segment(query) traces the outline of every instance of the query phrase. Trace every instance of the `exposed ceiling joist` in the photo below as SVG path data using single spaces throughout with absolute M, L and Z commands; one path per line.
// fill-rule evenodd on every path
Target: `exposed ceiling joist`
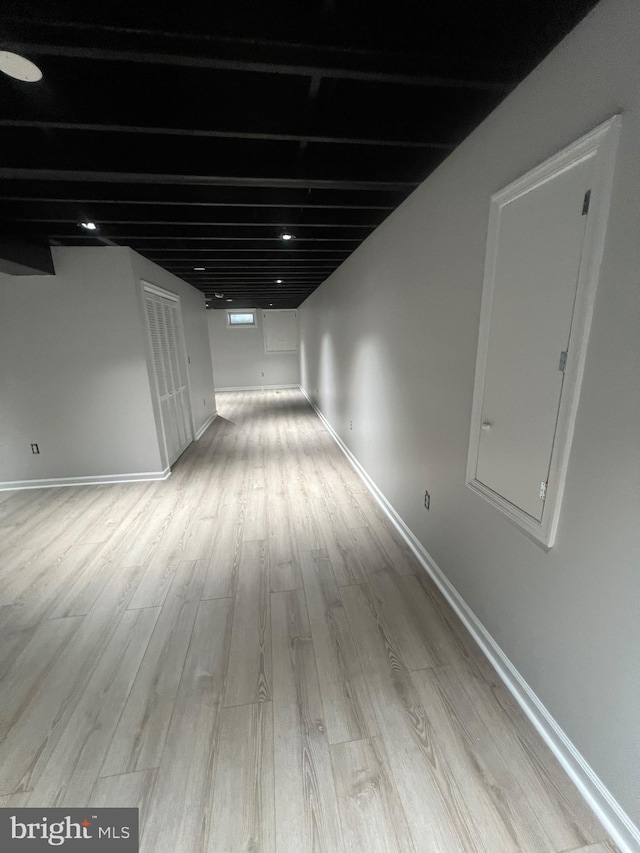
M 201 175 L 167 174 L 54 169 L 0 167 L 0 180 L 43 181 L 66 182 L 73 181 L 103 183 L 124 183 L 240 187 L 326 189 L 349 190 L 380 190 L 399 191 L 408 190 L 416 186 L 418 182 L 404 181 L 360 181 L 305 178 Z
M 240 1 L 211 8 L 206 4 L 155 4 L 151 30 L 147 9 L 137 3 L 52 3 L 48 0 L 5 0 L 1 25 L 2 49 L 24 54 L 39 65 L 44 77 L 30 89 L 0 73 L 1 221 L 8 234 L 58 246 L 128 246 L 204 291 L 210 307 L 298 307 L 438 165 L 592 6 L 596 0 L 534 0 L 405 4 L 401 7 L 330 0 L 310 4 Z M 288 242 L 280 239 L 286 230 L 296 237 Z
M 59 57 L 96 62 L 108 62 L 146 64 L 262 74 L 329 78 L 420 87 L 451 89 L 466 89 L 506 93 L 514 84 L 485 80 L 452 78 L 418 73 L 404 73 L 378 67 L 381 59 L 375 59 L 366 68 L 364 62 L 352 62 L 350 66 L 339 62 L 346 57 L 326 51 L 319 59 L 318 64 L 309 64 L 307 56 L 308 46 L 287 45 L 288 51 L 273 52 L 270 60 L 257 61 L 249 58 L 224 58 L 219 52 L 206 54 L 161 52 L 105 48 L 90 45 L 52 44 L 10 41 L 4 47 L 13 52 L 38 57 Z M 289 53 L 289 62 L 280 58 L 284 52 Z
M 60 186 L 53 181 L 7 179 L 0 185 L 4 190 L 2 197 L 7 201 L 41 202 L 94 203 L 117 205 L 130 205 L 228 207 L 263 207 L 300 208 L 315 207 L 355 209 L 394 209 L 406 196 L 407 190 L 345 190 L 309 188 L 237 187 L 216 186 L 214 192 L 207 186 L 189 185 L 185 186 L 145 183 L 138 185 L 134 183 L 92 183 L 81 181 L 66 181 Z
M 101 226 L 124 225 L 159 227 L 169 227 L 175 230 L 178 238 L 180 228 L 220 229 L 227 228 L 239 229 L 246 228 L 267 228 L 271 229 L 278 228 L 295 227 L 299 237 L 304 237 L 305 229 L 339 228 L 343 230 L 356 228 L 361 229 L 374 229 L 380 222 L 306 222 L 296 221 L 293 227 L 291 219 L 280 219 L 257 221 L 248 221 L 237 218 L 236 221 L 221 219 L 205 221 L 201 220 L 166 220 L 139 218 L 135 219 L 112 219 L 100 218 Z M 78 218 L 15 217 L 11 221 L 18 223 L 42 223 L 48 225 L 70 224 L 73 228 L 77 228 Z
M 158 136 L 174 136 L 292 142 L 308 142 L 320 144 L 431 149 L 449 151 L 454 148 L 454 143 L 431 140 L 399 139 L 387 139 L 321 135 L 301 132 L 297 134 L 239 131 L 176 127 L 130 126 L 114 124 L 94 124 L 79 122 L 69 122 L 25 120 L 2 118 L 0 122 L 0 127 L 25 128 L 45 130 L 66 130 L 93 133 L 111 133 Z

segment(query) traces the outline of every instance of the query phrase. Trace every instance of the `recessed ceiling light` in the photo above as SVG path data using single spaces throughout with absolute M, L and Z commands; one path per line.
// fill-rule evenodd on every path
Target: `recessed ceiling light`
M 276 279 L 276 284 L 282 284 L 283 282 L 283 280 L 281 279 Z
M 273 307 L 273 303 L 268 304 L 271 306 L 269 307 Z
M 35 64 L 21 55 L 5 51 L 0 51 L 0 71 L 15 79 L 25 82 L 36 82 L 42 79 L 42 72 Z
M 203 267 L 193 267 L 194 271 L 205 271 L 205 268 Z
M 228 302 L 232 302 L 233 300 L 231 298 L 227 298 L 226 302 L 227 301 Z
M 97 226 L 94 222 L 86 221 L 88 222 L 84 222 L 80 223 L 81 227 L 89 231 L 93 231 L 97 230 Z
M 215 292 L 214 294 L 215 298 L 221 299 L 225 296 L 224 295 L 223 293 Z
M 281 236 L 281 239 L 285 241 L 289 241 L 293 239 L 294 239 L 294 235 L 288 232 L 284 232 Z

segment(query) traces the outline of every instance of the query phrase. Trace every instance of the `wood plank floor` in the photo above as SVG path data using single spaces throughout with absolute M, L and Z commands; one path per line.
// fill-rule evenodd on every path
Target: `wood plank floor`
M 503 851 L 613 853 L 616 849 L 540 739 L 298 391 L 219 393 L 217 420 L 181 458 L 166 482 L 25 491 L 2 495 L 0 502 L 0 806 L 139 806 L 143 850 L 149 853 L 222 853 L 226 851 L 441 853 L 499 853 Z

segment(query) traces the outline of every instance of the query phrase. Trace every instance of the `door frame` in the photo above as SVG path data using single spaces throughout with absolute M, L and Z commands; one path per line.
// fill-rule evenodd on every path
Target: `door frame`
M 142 303 L 145 325 L 147 332 L 147 353 L 149 372 L 153 378 L 152 387 L 154 391 L 154 409 L 157 409 L 157 423 L 160 429 L 162 442 L 161 447 L 164 451 L 164 465 L 169 468 L 178 460 L 170 461 L 167 443 L 165 426 L 162 416 L 162 408 L 160 404 L 160 395 L 153 354 L 144 301 L 146 292 L 173 302 L 177 306 L 178 328 L 178 355 L 185 369 L 188 406 L 189 407 L 188 420 L 191 431 L 190 440 L 177 457 L 178 459 L 186 449 L 195 439 L 196 432 L 193 411 L 192 396 L 189 367 L 189 362 L 187 353 L 180 297 L 176 294 L 159 287 L 145 280 L 140 279 Z
M 585 363 L 587 346 L 604 246 L 621 118 L 616 115 L 496 193 L 491 197 L 471 422 L 466 484 L 471 490 L 485 499 L 545 548 L 552 548 L 556 537 Z M 564 375 L 542 518 L 540 522 L 476 479 L 491 317 L 502 207 L 516 198 L 549 181 L 562 172 L 588 158 L 595 158 L 590 201 L 578 278 L 574 311 L 570 331 L 570 351 Z

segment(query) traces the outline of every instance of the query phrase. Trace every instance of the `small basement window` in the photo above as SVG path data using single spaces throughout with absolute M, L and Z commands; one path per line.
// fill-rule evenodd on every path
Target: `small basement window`
M 227 326 L 230 328 L 256 327 L 257 323 L 256 318 L 256 309 L 246 309 L 242 311 L 227 309 Z

